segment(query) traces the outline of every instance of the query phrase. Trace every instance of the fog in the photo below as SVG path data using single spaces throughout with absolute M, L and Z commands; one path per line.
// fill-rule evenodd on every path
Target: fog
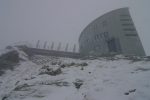
M 17 42 L 26 41 L 30 43 L 35 46 L 36 43 L 39 39 L 42 46 L 46 40 L 49 44 L 53 42 L 57 45 L 61 41 L 62 45 L 66 45 L 66 43 L 69 43 L 69 46 L 73 46 L 73 44 L 78 44 L 78 38 L 83 29 L 92 21 L 96 18 L 111 10 L 120 8 L 125 7 L 129 7 L 130 12 L 137 30 L 147 55 L 150 55 L 150 48 L 149 44 L 150 40 L 149 41 L 150 36 L 149 32 L 150 20 L 150 13 L 148 13 L 150 1 L 150 0 L 0 0 L 0 49 L 3 49 L 5 46 L 10 45 Z

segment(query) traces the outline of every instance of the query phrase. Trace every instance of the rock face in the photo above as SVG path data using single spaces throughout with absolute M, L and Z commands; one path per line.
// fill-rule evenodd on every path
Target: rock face
M 19 64 L 19 55 L 17 51 L 11 51 L 7 53 L 0 56 L 0 74 L 1 76 L 4 72 L 4 70 L 9 69 L 13 70 L 13 66 L 17 64 L 18 62 Z

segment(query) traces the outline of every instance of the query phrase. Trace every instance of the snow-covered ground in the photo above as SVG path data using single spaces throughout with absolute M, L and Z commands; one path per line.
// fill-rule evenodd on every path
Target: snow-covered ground
M 91 60 L 87 59 L 86 60 L 66 58 L 50 57 L 36 55 L 29 60 L 21 61 L 19 65 L 17 65 L 13 71 L 7 70 L 5 74 L 0 77 L 0 100 L 150 100 L 150 61 L 142 60 L 134 60 L 124 59 L 123 57 L 105 58 L 99 58 Z M 25 55 L 21 55 L 21 56 L 25 58 Z

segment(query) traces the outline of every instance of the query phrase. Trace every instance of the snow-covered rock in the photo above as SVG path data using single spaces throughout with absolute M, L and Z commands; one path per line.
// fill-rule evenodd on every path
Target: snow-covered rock
M 26 60 L 17 65 L 13 71 L 7 70 L 5 74 L 0 77 L 0 100 L 150 100 L 150 61 L 140 58 L 140 60 L 132 60 L 132 58 L 127 58 L 122 56 L 118 56 L 110 58 L 109 57 L 105 58 L 106 57 L 99 58 L 92 60 L 87 60 L 89 59 L 84 60 L 58 57 L 51 57 L 36 55 L 30 59 L 32 60 Z M 46 73 L 40 74 L 41 72 L 46 71 L 56 71 L 57 69 L 61 69 L 61 73 L 55 75 L 51 75 Z M 28 56 L 17 49 L 18 52 L 24 57 Z

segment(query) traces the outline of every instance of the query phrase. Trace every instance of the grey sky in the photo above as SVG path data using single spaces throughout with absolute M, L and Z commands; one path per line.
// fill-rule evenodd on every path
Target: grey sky
M 16 42 L 23 41 L 27 41 L 31 42 L 35 44 L 37 40 L 41 40 L 41 42 L 47 41 L 50 43 L 53 41 L 57 43 L 60 41 L 62 44 L 69 43 L 71 44 L 78 43 L 78 38 L 81 32 L 91 21 L 107 12 L 108 12 L 114 9 L 125 7 L 129 7 L 130 9 L 131 15 L 133 19 L 139 35 L 147 55 L 150 55 L 150 48 L 149 44 L 150 40 L 149 41 L 150 36 L 149 32 L 150 20 L 150 15 L 148 10 L 150 9 L 149 4 L 150 4 L 150 0 L 0 0 L 0 48 L 4 48 L 5 46 Z

